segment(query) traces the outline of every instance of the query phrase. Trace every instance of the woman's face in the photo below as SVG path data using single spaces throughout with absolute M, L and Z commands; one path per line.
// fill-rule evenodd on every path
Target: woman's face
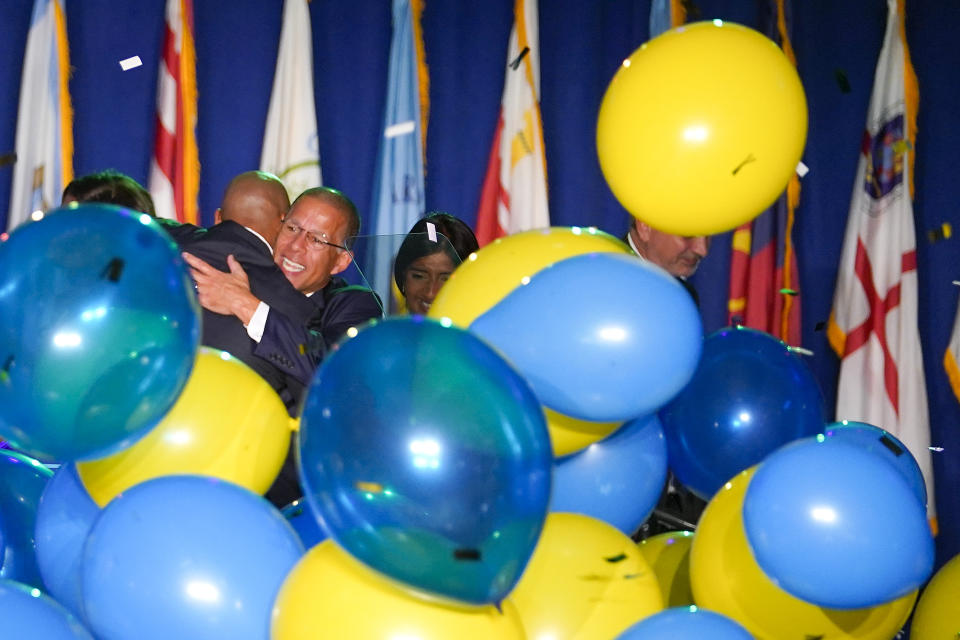
M 451 259 L 443 252 L 438 252 L 418 259 L 412 262 L 406 271 L 404 278 L 404 293 L 409 312 L 415 314 L 426 315 L 438 292 L 455 268 Z

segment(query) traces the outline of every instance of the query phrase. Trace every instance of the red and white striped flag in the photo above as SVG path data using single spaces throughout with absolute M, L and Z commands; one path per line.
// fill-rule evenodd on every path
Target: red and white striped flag
M 157 116 L 154 150 L 148 183 L 158 216 L 198 225 L 197 198 L 199 182 L 199 162 L 195 132 L 197 109 L 197 100 L 192 0 L 166 0 L 166 30 L 158 77 Z
M 912 186 L 918 91 L 904 32 L 904 0 L 888 0 L 888 22 L 876 72 L 851 205 L 828 332 L 829 340 L 841 359 L 836 419 L 856 420 L 876 425 L 894 434 L 905 443 L 919 463 L 927 484 L 929 516 L 934 517 L 933 488 L 928 407 L 917 318 L 917 263 L 912 197 Z
M 547 199 L 546 167 L 539 99 L 540 82 L 539 75 L 538 19 L 537 0 L 515 0 L 515 20 L 508 47 L 508 63 L 499 119 L 483 185 L 477 219 L 477 237 L 481 247 L 498 237 L 521 231 L 550 226 Z

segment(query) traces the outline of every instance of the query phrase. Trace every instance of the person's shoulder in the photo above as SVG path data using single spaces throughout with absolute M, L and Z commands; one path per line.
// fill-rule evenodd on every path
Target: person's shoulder
M 335 277 L 330 282 L 324 289 L 324 298 L 329 303 L 350 304 L 376 307 L 379 311 L 381 307 L 379 296 L 372 290 L 366 286 L 348 284 L 344 279 Z
M 180 245 L 188 244 L 196 241 L 204 236 L 208 232 L 206 228 L 188 223 L 181 223 L 177 221 L 164 218 L 155 218 L 155 220 L 162 229 L 176 242 Z

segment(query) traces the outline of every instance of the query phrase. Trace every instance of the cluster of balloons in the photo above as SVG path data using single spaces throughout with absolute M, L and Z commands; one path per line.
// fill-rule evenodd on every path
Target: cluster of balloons
M 825 426 L 820 392 L 805 365 L 782 342 L 757 331 L 733 327 L 703 338 L 697 307 L 677 280 L 631 256 L 626 244 L 595 229 L 557 228 L 516 234 L 487 246 L 461 265 L 434 301 L 429 316 L 391 319 L 354 331 L 328 356 L 311 383 L 298 424 L 265 382 L 229 355 L 199 347 L 199 314 L 189 277 L 175 247 L 149 217 L 106 206 L 79 206 L 25 226 L 0 245 L 0 435 L 28 454 L 63 463 L 55 473 L 21 453 L 0 454 L 0 613 L 13 635 L 58 638 L 269 638 L 284 640 L 324 636 L 450 638 L 597 637 L 636 640 L 665 637 L 889 639 L 903 625 L 934 565 L 923 478 L 906 446 L 874 426 L 848 423 Z M 675 29 L 643 46 L 624 63 L 604 97 L 597 126 L 600 163 L 614 193 L 632 214 L 665 231 L 696 236 L 732 228 L 764 209 L 782 191 L 803 150 L 807 111 L 797 73 L 773 43 L 741 26 L 710 21 Z M 681 482 L 710 502 L 694 534 L 674 532 L 635 544 L 628 536 L 651 515 L 670 468 Z M 915 633 L 931 639 L 956 621 L 960 566 L 954 559 L 932 580 L 916 610 Z M 305 498 L 280 512 L 260 497 L 280 470 L 293 430 Z

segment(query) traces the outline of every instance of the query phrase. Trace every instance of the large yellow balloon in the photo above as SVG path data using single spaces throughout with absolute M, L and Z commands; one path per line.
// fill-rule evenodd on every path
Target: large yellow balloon
M 540 540 L 522 577 L 511 596 L 520 613 L 528 639 L 555 638 L 590 640 L 602 638 L 614 638 L 634 623 L 663 609 L 663 603 L 655 575 L 632 540 L 611 525 L 587 516 L 571 513 L 550 513 L 547 518 Z
M 690 563 L 693 592 L 697 605 L 723 614 L 739 622 L 759 640 L 803 640 L 807 638 L 819 638 L 823 640 L 891 640 L 906 622 L 917 596 L 916 591 L 897 600 L 872 608 L 844 610 L 822 608 L 792 596 L 775 585 L 758 566 L 749 547 L 741 515 L 744 495 L 756 468 L 752 467 L 734 477 L 714 496 L 700 520 L 693 540 Z
M 189 379 L 177 402 L 156 427 L 132 446 L 106 458 L 76 464 L 80 478 L 93 499 L 102 507 L 123 490 L 152 478 L 175 474 L 197 474 L 218 477 L 262 494 L 270 487 L 278 474 L 290 445 L 291 430 L 297 425 L 289 417 L 283 403 L 268 383 L 241 361 L 222 351 L 201 347 Z
M 803 88 L 795 68 L 775 43 L 750 28 L 716 20 L 677 27 L 644 44 L 623 62 L 607 89 L 598 116 L 597 147 L 601 168 L 615 196 L 632 215 L 663 231 L 688 236 L 707 235 L 735 228 L 763 211 L 783 192 L 800 159 L 807 133 L 807 109 Z
M 614 236 L 593 228 L 567 227 L 556 227 L 523 232 L 499 239 L 481 249 L 458 267 L 438 294 L 431 307 L 429 317 L 441 320 L 446 318 L 456 326 L 467 328 L 473 321 L 498 303 L 537 272 L 563 259 L 594 252 L 631 253 L 629 247 Z M 545 408 L 554 455 L 560 457 L 577 451 L 611 434 L 622 423 L 595 423 L 574 418 Z
M 439 292 L 430 309 L 429 316 L 440 320 L 447 317 L 456 326 L 467 328 L 479 316 L 490 309 L 537 272 L 561 260 L 574 256 L 597 252 L 630 253 L 629 247 L 615 237 L 594 228 L 556 227 L 524 232 L 498 239 L 472 255 L 457 268 Z
M 945 564 L 933 577 L 924 589 L 916 608 L 911 625 L 911 640 L 955 640 L 960 632 L 960 555 L 957 555 Z
M 494 606 L 464 607 L 422 599 L 406 591 L 367 568 L 328 539 L 307 552 L 287 577 L 276 598 L 272 615 L 271 640 L 312 640 L 319 638 L 453 640 L 524 639 L 523 628 L 515 608 L 509 600 L 503 602 L 500 611 Z
M 641 541 L 638 546 L 644 557 L 655 573 L 666 608 L 692 606 L 694 601 L 690 580 L 690 552 L 694 534 L 688 531 L 674 531 L 662 533 Z

